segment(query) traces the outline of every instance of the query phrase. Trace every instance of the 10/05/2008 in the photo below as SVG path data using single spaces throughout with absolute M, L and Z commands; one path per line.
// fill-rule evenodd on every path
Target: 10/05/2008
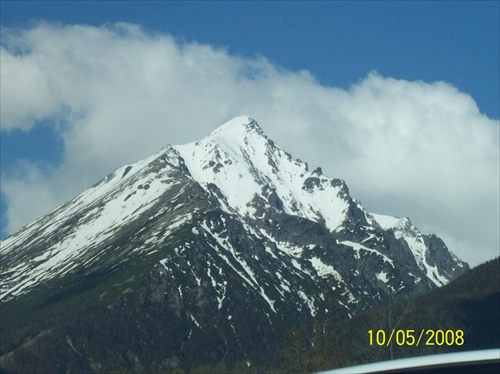
M 393 339 L 398 346 L 419 346 L 422 342 L 427 346 L 440 346 L 444 345 L 451 346 L 453 345 L 460 346 L 464 344 L 464 330 L 441 330 L 423 329 L 418 333 L 411 329 L 405 330 L 398 330 L 394 329 L 390 330 L 390 334 L 388 334 L 382 329 L 376 331 L 372 330 L 368 331 L 370 345 L 389 346 L 393 341 Z M 425 339 L 422 340 L 425 334 Z

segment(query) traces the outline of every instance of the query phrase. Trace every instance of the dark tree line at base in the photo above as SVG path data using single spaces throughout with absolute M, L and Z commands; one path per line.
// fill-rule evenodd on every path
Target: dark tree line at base
M 147 314 L 130 304 L 122 308 L 97 307 L 78 313 L 42 316 L 19 324 L 1 323 L 0 373 L 44 372 L 63 373 L 113 372 L 118 373 L 146 372 L 193 373 L 306 373 L 359 364 L 414 356 L 500 347 L 500 259 L 496 258 L 470 271 L 444 287 L 414 299 L 402 300 L 381 307 L 348 320 L 337 313 L 334 300 L 330 313 L 306 320 L 300 325 L 282 329 L 282 336 L 276 337 L 277 346 L 264 344 L 255 348 L 258 357 L 262 357 L 261 362 L 249 362 L 238 350 L 239 343 L 217 340 L 217 331 L 193 330 L 187 341 L 185 335 L 190 330 L 183 321 L 161 309 L 147 308 Z M 463 344 L 426 345 L 421 343 L 419 347 L 394 344 L 380 346 L 369 339 L 368 331 L 384 330 L 388 334 L 392 330 L 415 330 L 417 334 L 422 330 L 464 331 Z

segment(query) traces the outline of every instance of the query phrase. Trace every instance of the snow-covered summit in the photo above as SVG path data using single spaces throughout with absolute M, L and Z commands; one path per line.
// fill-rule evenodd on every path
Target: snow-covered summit
M 246 137 L 250 133 L 254 132 L 261 136 L 265 136 L 262 130 L 255 119 L 249 116 L 240 116 L 232 119 L 217 128 L 210 133 L 206 138 L 210 138 L 214 140 L 233 141 L 237 141 Z
M 328 228 L 333 231 L 345 220 L 348 204 L 343 181 L 330 179 L 322 175 L 318 168 L 310 173 L 306 163 L 296 160 L 267 137 L 252 117 L 237 117 L 218 128 L 201 141 L 174 147 L 183 158 L 189 171 L 194 179 L 204 185 L 215 184 L 226 198 L 230 206 L 241 214 L 256 218 L 255 204 L 260 202 L 268 206 L 269 195 L 273 193 L 278 199 L 278 205 L 284 212 L 316 221 L 324 220 Z

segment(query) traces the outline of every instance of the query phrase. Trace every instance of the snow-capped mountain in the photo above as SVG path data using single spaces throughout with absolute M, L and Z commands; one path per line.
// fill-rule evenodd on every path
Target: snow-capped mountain
M 251 360 L 263 353 L 254 346 L 265 341 L 271 351 L 276 348 L 283 329 L 308 316 L 327 313 L 337 301 L 348 316 L 384 303 L 387 298 L 420 294 L 442 285 L 468 270 L 468 265 L 455 259 L 441 240 L 433 235 L 424 235 L 407 219 L 371 214 L 352 198 L 344 181 L 324 176 L 320 168 L 310 171 L 306 163 L 294 159 L 267 137 L 252 117 L 238 117 L 220 127 L 200 141 L 180 146 L 167 146 L 149 158 L 120 168 L 74 199 L 1 242 L 0 298 L 3 308 L 22 305 L 28 310 L 56 305 L 62 309 L 73 305 L 106 306 L 110 311 L 131 302 L 138 312 L 149 313 L 149 308 L 159 308 L 180 320 L 172 361 L 157 368 L 171 369 L 185 358 L 186 346 L 193 343 L 192 332 L 223 342 L 224 349 L 209 354 L 223 356 L 230 354 Z M 81 352 L 86 350 L 84 340 L 74 336 L 71 345 Z M 256 329 L 249 333 L 249 322 Z

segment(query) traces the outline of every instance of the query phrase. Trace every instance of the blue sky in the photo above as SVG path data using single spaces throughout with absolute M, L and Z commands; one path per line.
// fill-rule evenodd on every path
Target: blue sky
M 329 176 L 344 178 L 355 196 L 374 212 L 410 217 L 419 228 L 440 234 L 456 253 L 473 263 L 493 257 L 498 246 L 498 181 L 498 174 L 499 62 L 499 2 L 283 2 L 99 2 L 1 1 L 2 49 L 2 104 L 1 161 L 2 178 L 1 233 L 2 238 L 80 192 L 117 167 L 146 156 L 167 143 L 177 144 L 198 139 L 234 115 L 252 115 L 279 145 L 305 160 L 322 166 Z M 155 66 L 165 66 L 174 61 L 169 75 L 156 75 L 161 83 L 144 79 Z M 480 246 L 475 255 L 468 248 Z M 67 56 L 80 56 L 78 62 Z M 154 98 L 144 99 L 154 91 Z M 174 94 L 167 87 L 176 87 Z

